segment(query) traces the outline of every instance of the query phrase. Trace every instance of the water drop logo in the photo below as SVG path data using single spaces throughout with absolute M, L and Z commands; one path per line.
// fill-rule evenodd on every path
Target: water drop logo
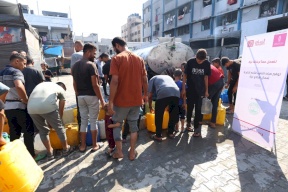
M 284 34 L 276 34 L 274 37 L 273 43 L 273 47 L 285 46 L 286 42 L 287 33 L 282 33 Z

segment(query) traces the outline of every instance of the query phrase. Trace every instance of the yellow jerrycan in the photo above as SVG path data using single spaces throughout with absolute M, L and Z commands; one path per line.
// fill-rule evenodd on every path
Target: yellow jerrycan
M 222 100 L 220 97 L 218 104 L 217 115 L 216 120 L 216 124 L 220 125 L 224 125 L 225 124 L 226 114 L 226 109 L 222 107 Z
M 100 120 L 104 120 L 105 118 L 106 113 L 104 109 L 104 108 L 101 107 L 98 115 L 98 122 Z
M 168 129 L 169 117 L 169 112 L 165 110 L 163 116 L 162 129 Z
M 77 112 L 78 112 L 77 108 L 74 108 L 73 111 L 73 118 L 75 123 L 78 123 L 77 116 Z
M 155 119 L 155 114 L 151 113 L 146 113 L 147 130 L 151 132 L 156 132 Z
M 62 149 L 62 145 L 60 140 L 58 136 L 56 131 L 54 129 L 50 129 L 49 137 L 51 145 L 53 149 Z
M 0 148 L 0 192 L 35 192 L 43 178 L 44 174 L 41 168 L 37 164 L 30 154 L 27 150 L 23 142 L 17 139 L 12 142 L 8 143 Z
M 65 125 L 66 131 L 66 133 L 68 145 L 73 146 L 78 146 L 80 142 L 79 137 L 78 124 L 76 123 L 70 123 Z M 58 138 L 58 135 L 57 136 Z

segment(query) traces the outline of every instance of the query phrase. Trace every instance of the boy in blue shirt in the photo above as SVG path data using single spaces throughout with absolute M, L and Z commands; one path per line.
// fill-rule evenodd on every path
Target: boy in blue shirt
M 185 108 L 185 102 L 183 100 L 182 95 L 179 100 L 178 109 L 179 107 L 179 115 L 181 123 L 181 133 L 184 133 L 184 129 L 185 113 L 186 115 Z M 180 69 L 176 69 L 174 72 L 174 80 L 178 87 L 179 87 L 180 91 L 181 93 L 182 91 L 182 83 L 183 83 L 181 79 L 182 79 L 182 70 Z M 177 133 L 179 130 L 179 120 L 176 125 L 176 129 L 175 129 Z

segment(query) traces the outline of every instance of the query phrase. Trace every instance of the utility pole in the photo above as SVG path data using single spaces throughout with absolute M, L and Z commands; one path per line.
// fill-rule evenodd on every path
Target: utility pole
M 38 0 L 37 1 L 37 7 L 38 15 L 40 15 L 39 12 L 39 7 Z

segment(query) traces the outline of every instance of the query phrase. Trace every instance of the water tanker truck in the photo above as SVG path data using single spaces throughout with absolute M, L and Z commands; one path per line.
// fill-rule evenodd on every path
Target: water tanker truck
M 187 62 L 190 58 L 194 57 L 194 53 L 190 47 L 182 43 L 180 38 L 160 37 L 157 42 L 153 44 L 148 47 L 142 48 L 134 51 L 134 53 L 141 57 L 145 61 L 149 79 L 158 74 L 166 74 L 171 75 L 171 72 L 176 68 L 180 68 L 183 62 Z

